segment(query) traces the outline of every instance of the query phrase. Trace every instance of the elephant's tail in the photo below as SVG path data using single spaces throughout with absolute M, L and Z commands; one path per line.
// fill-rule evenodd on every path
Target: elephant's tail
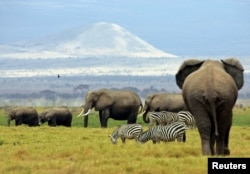
M 217 99 L 214 99 L 210 97 L 209 96 L 208 102 L 209 100 L 209 104 L 212 112 L 212 118 L 214 123 L 215 131 L 215 135 L 217 138 L 219 134 L 218 131 L 218 127 L 217 118 L 215 104 L 215 100 Z

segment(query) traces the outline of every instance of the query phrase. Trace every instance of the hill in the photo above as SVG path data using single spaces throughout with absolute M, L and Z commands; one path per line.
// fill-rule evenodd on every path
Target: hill
M 177 57 L 175 55 L 167 53 L 157 49 L 145 41 L 116 24 L 112 23 L 100 22 L 89 26 L 73 29 L 57 34 L 43 38 L 35 40 L 24 41 L 10 45 L 2 45 L 0 49 L 2 53 L 1 57 L 6 58 L 71 58 L 102 57 L 133 57 L 142 58 Z

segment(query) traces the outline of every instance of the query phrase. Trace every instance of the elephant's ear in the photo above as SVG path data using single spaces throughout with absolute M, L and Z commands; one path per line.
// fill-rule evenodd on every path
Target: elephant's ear
M 111 105 L 114 103 L 114 99 L 113 98 L 109 93 L 105 92 L 102 92 L 104 93 L 100 94 L 98 101 L 96 103 L 96 107 L 95 105 L 96 110 L 102 110 Z
M 183 86 L 184 81 L 188 75 L 200 68 L 201 65 L 203 64 L 204 60 L 190 59 L 185 61 L 184 61 L 180 67 L 175 77 L 176 77 L 176 82 L 179 88 L 182 89 L 182 84 Z
M 241 89 L 244 83 L 243 74 L 244 69 L 240 62 L 238 62 L 240 61 L 234 58 L 228 58 L 230 59 L 221 60 L 221 61 L 224 65 L 225 71 L 231 75 L 235 82 L 237 86 L 238 90 Z

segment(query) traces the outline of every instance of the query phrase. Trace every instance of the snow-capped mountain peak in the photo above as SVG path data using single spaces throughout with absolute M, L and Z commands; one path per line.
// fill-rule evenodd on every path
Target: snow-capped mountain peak
M 167 53 L 157 49 L 151 45 L 118 25 L 113 23 L 100 22 L 92 25 L 71 30 L 67 31 L 51 36 L 33 41 L 23 42 L 16 45 L 13 52 L 10 51 L 10 47 L 8 47 L 8 53 L 2 55 L 1 57 L 26 58 L 58 58 L 77 57 L 81 58 L 88 57 L 135 57 L 142 58 L 177 57 L 175 55 Z

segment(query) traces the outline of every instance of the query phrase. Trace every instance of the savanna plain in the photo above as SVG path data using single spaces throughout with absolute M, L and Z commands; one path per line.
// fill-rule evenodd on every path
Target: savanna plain
M 71 108 L 73 115 L 72 127 L 68 128 L 60 126 L 56 127 L 50 127 L 46 124 L 39 127 L 29 127 L 24 125 L 16 127 L 13 120 L 11 126 L 7 128 L 7 115 L 3 109 L 0 110 L 0 173 L 9 174 L 15 173 L 22 174 L 48 174 L 52 173 L 59 174 L 86 173 L 90 174 L 107 173 L 111 174 L 136 173 L 141 173 L 145 174 L 158 173 L 202 174 L 207 173 L 207 156 L 201 156 L 201 147 L 199 135 L 197 129 L 191 130 L 187 130 L 187 139 L 185 143 L 174 142 L 154 144 L 150 141 L 144 144 L 139 144 L 134 140 L 127 140 L 123 145 L 120 139 L 116 144 L 112 144 L 108 137 L 118 125 L 126 124 L 126 121 L 116 121 L 109 118 L 108 129 L 100 128 L 99 118 L 96 113 L 89 116 L 89 128 L 83 128 L 83 118 L 75 117 L 81 109 Z M 250 108 L 234 108 L 233 124 L 230 134 L 230 143 L 231 157 L 250 157 L 250 150 L 249 146 L 250 142 Z M 142 117 L 138 117 L 138 123 L 143 125 L 144 130 L 148 129 L 148 125 L 142 122 Z M 39 112 L 45 108 L 36 108 Z

